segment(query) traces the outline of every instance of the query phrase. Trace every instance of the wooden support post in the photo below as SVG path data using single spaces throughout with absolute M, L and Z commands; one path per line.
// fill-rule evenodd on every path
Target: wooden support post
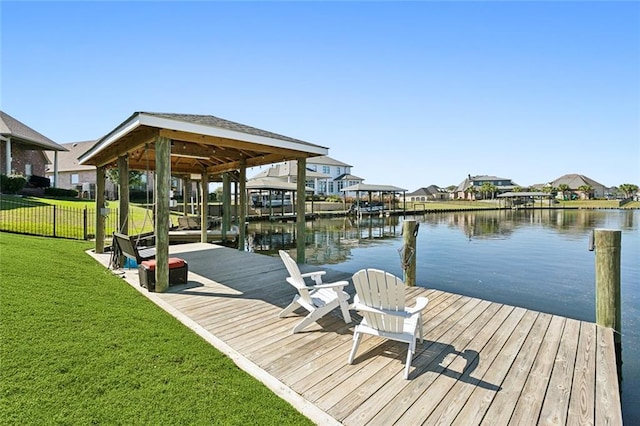
M 245 249 L 247 205 L 246 175 L 246 160 L 241 160 L 239 175 L 239 201 L 237 210 L 239 231 L 238 242 L 238 251 L 244 251 Z
M 95 205 L 96 213 L 95 221 L 96 225 L 95 244 L 95 253 L 104 253 L 105 229 L 105 216 L 103 210 L 105 207 L 105 198 L 104 194 L 105 186 L 105 169 L 103 165 L 96 168 L 96 184 Z
M 273 216 L 273 193 L 271 189 L 269 189 L 269 194 L 268 198 L 269 202 L 269 220 L 272 220 Z
M 223 207 L 222 216 L 222 238 L 223 242 L 226 241 L 227 231 L 230 230 L 231 224 L 231 190 L 230 177 L 228 171 L 223 174 L 223 182 L 222 186 L 223 188 L 222 199 Z
M 128 235 L 128 223 L 129 201 L 129 174 L 128 157 L 125 153 L 125 155 L 118 157 L 119 190 L 119 232 Z
M 191 183 L 190 176 L 186 175 L 183 179 L 183 216 L 187 216 L 190 197 Z
M 169 286 L 169 267 L 168 263 L 169 255 L 169 228 L 171 177 L 171 162 L 170 158 L 171 146 L 171 139 L 164 137 L 156 137 L 156 165 L 155 188 L 156 204 L 155 208 L 156 212 L 155 232 L 156 244 L 156 270 L 155 268 L 156 279 L 155 292 L 166 292 Z
M 617 344 L 621 342 L 621 230 L 594 230 L 594 239 L 596 255 L 595 260 L 596 295 L 596 323 L 604 327 L 612 328 L 614 331 L 614 339 Z
M 297 263 L 302 264 L 306 262 L 305 255 L 305 232 L 306 228 L 305 219 L 305 196 L 304 198 L 306 183 L 306 158 L 299 158 L 297 161 L 297 192 L 298 196 L 297 201 L 296 231 L 297 239 L 296 238 L 297 260 L 296 258 Z
M 403 242 L 402 265 L 404 272 L 404 281 L 407 286 L 416 286 L 416 261 L 417 255 L 416 242 L 416 238 L 419 226 L 415 220 L 408 220 L 403 222 Z
M 201 191 L 200 210 L 201 214 L 200 217 L 201 221 L 200 225 L 201 229 L 201 243 L 207 243 L 208 241 L 207 231 L 208 225 L 208 199 L 209 189 L 208 191 L 209 183 L 208 178 L 209 178 L 208 174 L 205 170 L 201 175 Z

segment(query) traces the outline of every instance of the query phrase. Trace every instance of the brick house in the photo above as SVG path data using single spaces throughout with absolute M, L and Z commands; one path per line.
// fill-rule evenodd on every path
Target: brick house
M 58 154 L 58 177 L 56 181 L 52 164 L 47 167 L 45 174 L 57 188 L 77 190 L 81 198 L 92 198 L 95 196 L 96 170 L 95 166 L 84 165 L 80 165 L 78 158 L 92 147 L 96 142 L 96 140 L 60 144 L 68 150 Z M 115 199 L 116 193 L 113 183 L 107 180 L 105 184 L 106 197 L 110 199 Z M 54 153 L 50 151 L 47 154 L 51 160 Z
M 55 170 L 58 152 L 66 152 L 65 148 L 4 112 L 0 110 L 0 160 L 0 174 L 11 175 L 20 175 L 28 178 L 32 176 L 45 177 L 46 168 L 50 161 L 45 151 L 53 151 L 53 165 Z
M 420 188 L 410 193 L 406 194 L 407 201 L 417 202 L 424 201 L 429 201 L 448 200 L 451 196 L 449 192 L 445 189 L 441 188 L 436 185 L 432 185 Z

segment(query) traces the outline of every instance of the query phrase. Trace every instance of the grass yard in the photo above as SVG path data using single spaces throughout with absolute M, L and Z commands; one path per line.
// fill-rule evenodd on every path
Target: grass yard
M 95 235 L 95 201 L 80 199 L 25 197 L 12 195 L 0 194 L 0 220 L 3 224 L 2 230 L 13 232 L 41 235 L 53 235 L 53 205 L 57 208 L 56 219 L 58 223 L 58 231 L 57 236 L 82 239 L 83 231 L 83 210 L 88 209 L 88 226 L 89 239 Z M 153 231 L 153 211 L 142 204 L 131 203 L 128 216 L 129 234 L 134 235 Z M 118 211 L 119 205 L 117 201 L 109 201 L 107 207 L 110 212 L 107 218 L 106 231 L 107 235 L 118 229 Z M 170 218 L 173 224 L 177 225 L 178 219 L 182 214 L 178 212 L 172 212 Z
M 152 424 L 295 425 L 312 424 L 309 420 L 259 382 L 237 368 L 232 361 L 84 253 L 92 244 L 83 242 L 0 233 L 0 336 L 1 340 L 0 379 L 0 424 L 128 424 Z

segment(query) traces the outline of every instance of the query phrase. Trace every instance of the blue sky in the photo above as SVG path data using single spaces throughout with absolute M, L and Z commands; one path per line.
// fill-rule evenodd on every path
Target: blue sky
M 460 183 L 469 173 L 504 177 L 524 186 L 550 181 L 566 173 L 580 173 L 608 186 L 640 182 L 640 2 L 338 2 L 1 2 L 1 109 L 59 143 L 98 139 L 137 111 L 210 114 L 328 147 L 330 156 L 353 166 L 352 172 L 371 184 L 389 184 L 412 190 L 433 184 L 444 186 Z

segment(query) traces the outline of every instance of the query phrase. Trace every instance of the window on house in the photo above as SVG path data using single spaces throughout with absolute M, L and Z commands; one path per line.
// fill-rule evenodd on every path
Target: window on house
M 333 182 L 329 182 L 328 185 L 328 193 L 334 193 L 334 184 Z
M 31 176 L 32 174 L 32 165 L 30 164 L 25 164 L 25 176 Z
M 341 172 L 341 167 L 337 167 L 337 174 L 339 175 L 343 174 Z
M 75 185 L 78 184 L 79 184 L 79 174 L 75 173 L 73 174 L 71 174 L 71 184 Z
M 323 166 L 322 169 L 324 174 L 330 174 L 330 167 L 328 166 Z

